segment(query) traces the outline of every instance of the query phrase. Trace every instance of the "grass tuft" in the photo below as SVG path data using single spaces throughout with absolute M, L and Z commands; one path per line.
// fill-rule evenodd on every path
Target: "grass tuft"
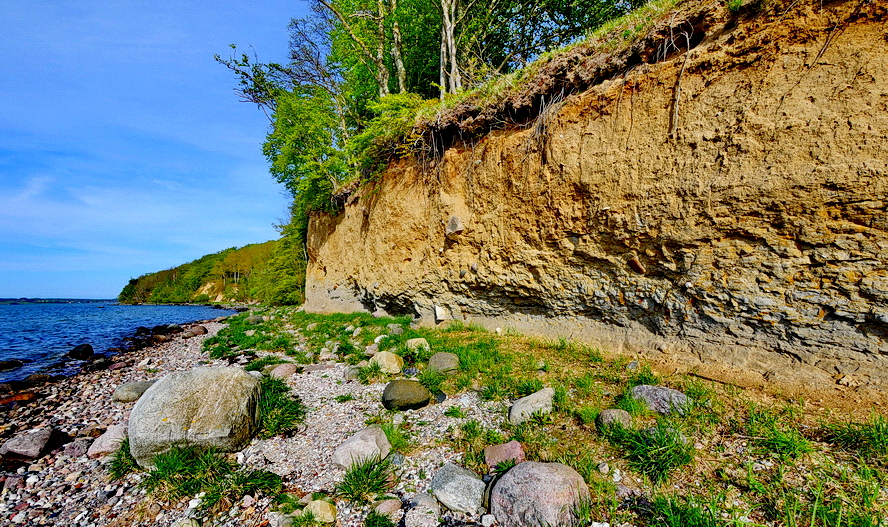
M 143 481 L 142 486 L 157 497 L 171 501 L 193 496 L 201 492 L 205 494 L 202 500 L 201 509 L 212 509 L 218 506 L 227 507 L 248 493 L 261 492 L 272 494 L 278 493 L 282 486 L 280 477 L 267 471 L 245 471 L 237 470 L 237 464 L 227 460 L 212 450 L 202 450 L 195 447 L 173 448 L 168 452 L 157 456 L 153 459 L 154 467 Z
M 654 484 L 658 484 L 665 480 L 673 471 L 693 461 L 693 447 L 681 433 L 675 424 L 664 419 L 659 419 L 655 427 L 639 430 L 628 429 L 619 426 L 608 428 L 606 436 L 611 443 L 625 450 L 627 459 L 632 468 L 649 477 Z
M 384 495 L 392 486 L 393 475 L 390 462 L 376 458 L 372 458 L 352 464 L 346 471 L 342 481 L 336 486 L 335 491 L 338 496 L 358 505 L 367 505 L 379 496 Z
M 264 376 L 261 381 L 261 390 L 258 407 L 258 419 L 259 431 L 258 435 L 262 438 L 266 438 L 291 431 L 304 420 L 306 409 L 299 399 L 291 396 L 289 388 L 283 379 Z
M 109 470 L 112 480 L 118 480 L 130 473 L 140 471 L 141 469 L 135 459 L 132 455 L 130 450 L 129 439 L 125 437 L 112 456 Z
M 884 462 L 888 459 L 888 419 L 882 416 L 872 416 L 867 422 L 859 423 L 853 422 L 826 424 L 825 429 L 825 434 L 828 441 L 846 450 L 859 452 L 861 455 L 874 457 Z

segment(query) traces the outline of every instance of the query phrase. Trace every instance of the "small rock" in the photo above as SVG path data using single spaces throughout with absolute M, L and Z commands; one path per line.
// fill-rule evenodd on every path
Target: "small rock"
M 333 455 L 333 463 L 342 468 L 348 469 L 352 464 L 370 459 L 382 459 L 389 455 L 391 446 L 382 428 L 378 426 L 371 426 L 360 431 L 350 437 L 336 448 Z
M 6 441 L 0 448 L 0 455 L 5 456 L 10 456 L 27 459 L 37 459 L 47 447 L 54 432 L 52 428 L 46 427 L 19 434 Z
M 408 410 L 421 408 L 428 405 L 432 395 L 427 388 L 417 381 L 411 380 L 396 380 L 389 383 L 384 390 L 382 397 L 383 406 L 387 409 L 392 410 Z
M 138 400 L 145 391 L 152 386 L 156 382 L 152 380 L 153 381 L 139 381 L 129 382 L 121 385 L 116 388 L 112 395 L 112 400 L 119 402 L 132 402 Z
M 375 354 L 370 360 L 371 364 L 375 363 L 379 365 L 381 370 L 386 373 L 392 374 L 396 374 L 400 373 L 404 363 L 403 358 L 396 354 L 386 351 Z
M 20 368 L 25 364 L 21 361 L 16 359 L 11 359 L 5 360 L 0 361 L 0 372 L 10 371 L 16 369 Z
M 550 413 L 553 408 L 553 402 L 555 391 L 550 386 L 539 391 L 515 401 L 509 411 L 509 420 L 511 424 L 517 425 L 529 420 L 534 413 Z
M 343 375 L 343 379 L 346 381 L 352 381 L 359 380 L 361 368 L 354 366 L 349 366 L 344 370 Z
M 334 523 L 336 520 L 337 511 L 335 505 L 323 500 L 313 500 L 306 505 L 305 510 L 307 512 L 311 512 L 316 520 L 322 523 Z
M 643 385 L 633 387 L 630 391 L 630 394 L 633 398 L 644 401 L 651 410 L 661 414 L 668 415 L 674 412 L 680 415 L 684 414 L 689 402 L 687 396 L 680 391 L 669 388 L 659 386 Z
M 448 463 L 434 473 L 431 482 L 431 492 L 446 508 L 458 512 L 466 512 L 474 514 L 481 508 L 484 491 L 486 486 L 480 477 L 470 470 Z
M 486 514 L 481 516 L 480 522 L 482 527 L 492 527 L 496 522 L 496 517 L 490 514 Z
M 299 367 L 295 364 L 289 363 L 285 363 L 277 366 L 269 372 L 269 376 L 278 378 L 283 379 L 287 379 L 298 372 Z
M 506 473 L 494 484 L 490 497 L 490 511 L 503 527 L 521 527 L 555 525 L 568 525 L 572 523 L 572 511 L 581 500 L 590 500 L 590 492 L 581 475 L 568 466 L 558 463 L 543 463 L 528 461 L 518 465 Z
M 632 420 L 630 415 L 627 411 L 620 409 L 605 409 L 600 412 L 596 419 L 596 425 L 599 431 L 603 431 L 614 426 L 621 426 L 627 429 L 631 424 Z
M 80 360 L 86 360 L 90 358 L 94 355 L 94 351 L 93 347 L 89 344 L 82 344 L 75 347 L 67 354 L 71 359 Z
M 507 443 L 496 445 L 491 445 L 484 448 L 485 462 L 492 471 L 499 463 L 509 460 L 514 460 L 516 464 L 521 463 L 525 461 L 525 453 L 522 446 L 518 441 L 513 440 Z
M 110 426 L 105 433 L 100 436 L 92 443 L 87 452 L 88 457 L 94 459 L 101 458 L 111 454 L 117 451 L 121 442 L 127 437 L 127 421 Z
M 373 509 L 379 514 L 394 518 L 399 513 L 402 507 L 402 502 L 398 499 L 386 499 L 373 503 Z
M 94 439 L 78 439 L 64 446 L 63 454 L 72 458 L 77 458 L 86 455 L 90 446 Z
M 428 366 L 429 370 L 447 374 L 451 374 L 460 370 L 460 362 L 459 357 L 455 354 L 447 352 L 437 352 L 429 359 Z
M 199 521 L 193 518 L 184 518 L 173 523 L 170 527 L 202 527 Z
M 410 339 L 406 341 L 406 346 L 408 350 L 415 350 L 420 348 L 424 348 L 429 351 L 430 347 L 425 338 L 413 338 L 415 339 Z

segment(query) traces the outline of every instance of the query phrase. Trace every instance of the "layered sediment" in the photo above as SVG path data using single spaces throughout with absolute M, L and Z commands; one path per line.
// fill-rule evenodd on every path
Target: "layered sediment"
M 455 143 L 432 162 L 407 159 L 392 163 L 377 181 L 352 195 L 341 214 L 313 216 L 309 234 L 306 310 L 322 312 L 365 310 L 422 316 L 427 322 L 453 319 L 595 342 L 610 350 L 666 356 L 687 363 L 715 363 L 754 372 L 771 380 L 816 381 L 856 387 L 888 386 L 888 48 L 888 10 L 883 3 L 847 2 L 795 2 L 786 12 L 737 15 L 709 5 L 706 19 L 689 25 L 672 19 L 676 44 L 589 87 L 546 106 L 526 127 L 492 132 L 480 138 Z

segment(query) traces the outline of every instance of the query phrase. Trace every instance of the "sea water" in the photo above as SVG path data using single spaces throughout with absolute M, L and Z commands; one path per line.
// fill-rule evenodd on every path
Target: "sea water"
M 47 370 L 51 365 L 56 366 L 64 359 L 64 355 L 77 345 L 90 343 L 96 353 L 102 353 L 112 348 L 124 346 L 124 337 L 132 335 L 138 326 L 151 327 L 163 324 L 182 324 L 227 315 L 235 312 L 206 306 L 152 305 L 119 305 L 111 301 L 93 301 L 87 302 L 0 304 L 0 360 L 18 359 L 26 362 L 23 367 L 10 371 L 0 372 L 0 383 L 22 379 L 30 374 Z M 54 368 L 49 374 L 71 374 L 77 371 L 79 363 L 70 361 L 64 368 Z

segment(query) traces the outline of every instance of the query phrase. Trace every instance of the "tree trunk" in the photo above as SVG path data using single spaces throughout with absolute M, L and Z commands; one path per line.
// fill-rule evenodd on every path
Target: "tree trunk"
M 442 16 L 442 30 L 441 69 L 442 93 L 445 89 L 451 93 L 456 93 L 462 86 L 461 77 L 458 66 L 457 59 L 457 52 L 455 40 L 455 28 L 457 0 L 441 0 Z M 444 86 L 444 80 L 445 72 L 447 77 L 447 87 Z
M 379 91 L 380 97 L 390 94 L 389 85 L 389 71 L 385 64 L 385 38 L 386 34 L 385 29 L 386 8 L 384 0 L 378 0 L 378 15 L 376 19 L 377 23 L 378 39 L 377 37 L 376 55 L 377 79 L 379 83 Z
M 398 7 L 397 0 L 390 0 L 390 13 L 392 16 L 392 26 L 393 40 L 392 53 L 395 64 L 399 93 L 406 93 L 407 89 L 406 70 L 403 61 L 401 49 L 401 36 L 399 24 L 397 17 L 398 15 L 397 11 Z

